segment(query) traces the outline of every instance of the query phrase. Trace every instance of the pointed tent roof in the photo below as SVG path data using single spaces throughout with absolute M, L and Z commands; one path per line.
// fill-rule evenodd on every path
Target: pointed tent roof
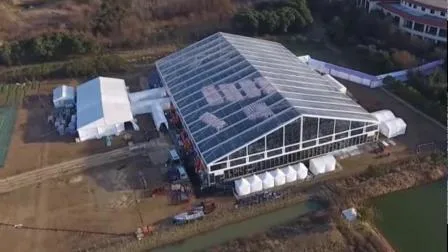
M 340 90 L 340 86 L 311 69 L 291 52 L 279 43 L 224 33 L 217 33 L 157 61 L 156 66 L 162 80 L 190 134 L 197 149 L 207 164 L 211 163 L 253 140 L 287 123 L 302 115 L 336 118 L 347 120 L 365 121 L 376 123 L 376 119 L 348 96 Z M 223 127 L 217 128 L 199 119 L 206 113 L 212 113 Z

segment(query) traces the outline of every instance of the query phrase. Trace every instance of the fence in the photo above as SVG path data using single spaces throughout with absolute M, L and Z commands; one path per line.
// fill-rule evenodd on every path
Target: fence
M 17 111 L 15 107 L 11 107 L 1 108 L 0 106 L 0 168 L 3 166 L 6 159 L 11 139 L 11 135 L 15 124 L 16 115 Z
M 379 87 L 383 85 L 383 79 L 388 76 L 391 76 L 401 81 L 407 81 L 408 71 L 417 71 L 425 75 L 428 75 L 435 71 L 438 67 L 445 62 L 442 60 L 434 61 L 414 68 L 405 70 L 397 71 L 375 76 L 358 71 L 354 70 L 311 58 L 308 54 L 304 56 L 298 56 L 299 60 L 307 64 L 312 68 L 322 73 L 325 73 L 338 78 L 373 88 Z

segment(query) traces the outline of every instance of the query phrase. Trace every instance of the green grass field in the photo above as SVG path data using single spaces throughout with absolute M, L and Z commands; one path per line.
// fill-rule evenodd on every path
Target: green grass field
M 17 111 L 15 107 L 0 107 L 0 169 L 4 165 L 7 155 L 14 125 L 15 124 L 16 114 Z

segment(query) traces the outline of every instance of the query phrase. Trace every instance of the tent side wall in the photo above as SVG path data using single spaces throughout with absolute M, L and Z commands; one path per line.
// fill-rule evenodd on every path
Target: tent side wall
M 80 141 L 84 141 L 94 139 L 100 139 L 107 136 L 111 136 L 113 135 L 117 136 L 125 130 L 124 123 L 119 123 L 117 124 L 98 127 L 83 127 L 79 129 L 77 129 Z

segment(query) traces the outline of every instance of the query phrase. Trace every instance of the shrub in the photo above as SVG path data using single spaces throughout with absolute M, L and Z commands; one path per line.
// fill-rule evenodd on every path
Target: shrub
M 417 62 L 416 57 L 407 51 L 403 50 L 399 51 L 397 51 L 392 54 L 392 59 L 394 63 L 395 64 L 402 69 L 408 69 L 416 66 L 417 64 Z

